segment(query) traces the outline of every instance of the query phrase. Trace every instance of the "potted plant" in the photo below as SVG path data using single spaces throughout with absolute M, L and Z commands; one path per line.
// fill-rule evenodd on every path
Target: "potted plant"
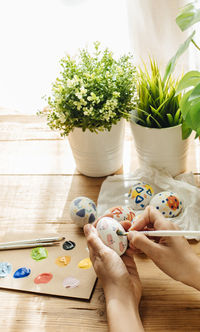
M 181 112 L 183 116 L 184 121 L 183 130 L 183 137 L 185 138 L 189 136 L 193 129 L 196 133 L 196 137 L 200 136 L 200 71 L 193 70 L 186 73 L 182 78 L 178 84 L 176 94 L 183 93 L 183 94 L 180 100 L 180 106 Z M 196 23 L 200 22 L 200 5 L 198 0 L 190 3 L 183 7 L 176 19 L 176 22 L 182 31 L 184 31 L 192 27 Z M 178 59 L 187 49 L 191 43 L 195 46 L 198 51 L 200 51 L 200 48 L 194 40 L 195 30 L 194 30 L 184 43 L 180 45 L 176 53 L 170 60 L 167 66 L 165 74 L 166 78 L 172 73 L 175 67 L 176 63 Z
M 188 142 L 188 140 L 182 140 L 182 129 L 183 117 L 179 105 L 180 95 L 176 95 L 176 90 L 178 83 L 169 74 L 167 79 L 162 78 L 159 68 L 156 62 L 150 59 L 150 72 L 144 64 L 144 69 L 140 68 L 138 73 L 137 88 L 137 99 L 133 113 L 132 111 L 131 127 L 135 142 L 140 165 L 147 165 L 162 169 L 165 169 L 173 176 L 185 171 L 186 161 L 186 153 Z
M 46 114 L 48 126 L 52 129 L 59 130 L 61 136 L 68 136 L 69 141 L 76 163 L 77 169 L 83 174 L 90 176 L 105 176 L 113 173 L 121 167 L 122 163 L 123 141 L 124 133 L 123 129 L 125 119 L 129 119 L 132 107 L 135 90 L 135 75 L 136 71 L 130 54 L 115 59 L 112 52 L 107 49 L 100 49 L 100 42 L 95 42 L 91 53 L 86 49 L 80 50 L 78 56 L 74 58 L 68 55 L 61 60 L 62 71 L 53 85 L 51 96 L 48 97 L 48 106 L 39 114 Z

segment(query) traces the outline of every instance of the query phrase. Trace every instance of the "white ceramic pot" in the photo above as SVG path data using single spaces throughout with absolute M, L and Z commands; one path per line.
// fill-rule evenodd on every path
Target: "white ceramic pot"
M 182 129 L 181 125 L 165 128 L 150 128 L 139 125 L 134 122 L 130 122 L 132 132 L 134 139 L 139 161 L 140 166 L 148 165 L 160 169 L 166 169 L 173 177 L 185 171 L 186 169 L 186 161 L 189 139 L 182 140 Z
M 124 130 L 125 120 L 121 119 L 117 124 L 112 126 L 111 131 L 107 131 L 95 133 L 90 132 L 87 128 L 84 133 L 81 128 L 76 128 L 69 134 L 68 138 L 72 151 L 76 164 L 77 170 L 81 173 L 88 176 L 93 177 L 99 177 L 106 176 L 112 174 L 118 170 L 122 166 L 123 156 Z

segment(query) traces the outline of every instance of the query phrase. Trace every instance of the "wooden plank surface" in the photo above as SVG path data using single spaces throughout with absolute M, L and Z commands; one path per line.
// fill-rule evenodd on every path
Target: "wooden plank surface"
M 69 214 L 69 204 L 76 197 L 82 195 L 88 196 L 97 202 L 98 194 L 104 178 L 90 178 L 78 174 L 75 169 L 75 164 L 67 141 L 60 138 L 58 134 L 50 131 L 44 121 L 34 116 L 25 116 L 17 115 L 9 116 L 5 114 L 0 117 L 0 147 L 1 151 L 0 168 L 0 232 L 12 230 L 28 230 L 46 232 L 61 232 L 66 233 L 83 232 L 71 222 Z M 98 281 L 92 297 L 90 301 L 83 301 L 5 290 L 0 290 L 0 324 L 2 331 L 7 332 L 45 331 L 49 332 L 54 331 L 80 332 L 108 331 L 106 316 L 105 300 L 100 282 Z M 135 258 L 143 285 L 143 294 L 140 309 L 145 331 L 158 332 L 172 331 L 183 332 L 199 332 L 200 314 L 200 296 L 198 291 L 173 280 L 160 271 L 149 259 L 141 255 Z M 137 158 L 134 149 L 133 140 L 128 126 L 127 125 L 123 172 L 128 173 L 135 170 L 138 166 Z M 200 152 L 199 141 L 193 141 L 190 151 L 188 169 L 197 174 L 196 178 L 200 186 L 200 160 Z M 200 256 L 200 243 L 195 242 L 191 244 L 195 252 Z

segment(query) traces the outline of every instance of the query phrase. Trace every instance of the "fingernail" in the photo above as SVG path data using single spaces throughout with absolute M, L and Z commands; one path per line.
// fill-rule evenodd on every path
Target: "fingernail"
M 84 232 L 85 236 L 89 235 L 89 234 L 91 231 L 93 226 L 90 224 L 86 224 L 84 227 Z
M 134 237 L 134 233 L 137 231 L 130 231 L 128 235 L 127 236 L 129 241 L 131 241 Z

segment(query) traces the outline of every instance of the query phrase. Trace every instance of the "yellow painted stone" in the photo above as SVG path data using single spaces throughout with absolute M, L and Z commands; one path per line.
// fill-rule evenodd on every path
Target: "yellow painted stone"
M 78 265 L 79 268 L 83 269 L 87 269 L 91 268 L 92 264 L 91 260 L 89 259 L 91 258 L 86 258 L 82 260 L 81 260 Z

